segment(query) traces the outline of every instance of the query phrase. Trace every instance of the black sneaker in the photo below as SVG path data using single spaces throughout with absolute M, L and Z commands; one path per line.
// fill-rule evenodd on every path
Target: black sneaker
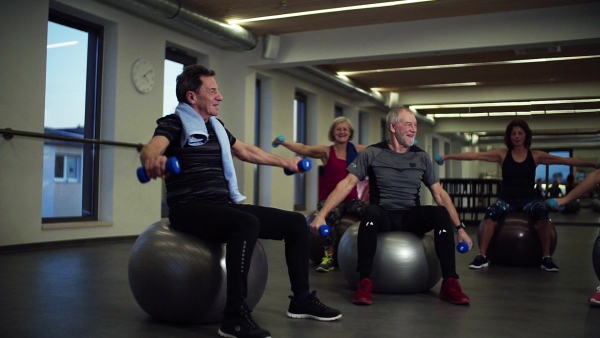
M 559 270 L 558 266 L 554 263 L 551 257 L 543 257 L 542 260 L 541 264 L 541 268 L 549 272 L 558 272 Z
M 469 268 L 474 269 L 480 269 L 483 267 L 487 267 L 489 263 L 487 258 L 480 254 L 478 255 L 477 255 L 473 261 L 473 262 L 470 263 Z
M 308 318 L 323 321 L 333 321 L 343 317 L 339 310 L 330 308 L 321 302 L 319 300 L 316 296 L 316 291 L 314 291 L 308 296 L 307 300 L 301 303 L 295 301 L 292 295 L 288 297 L 291 299 L 287 315 L 291 318 Z
M 243 304 L 239 313 L 228 319 L 224 319 L 221 324 L 218 334 L 223 337 L 236 338 L 271 338 L 271 334 L 267 331 L 259 327 L 257 323 L 252 319 L 251 314 L 252 311 L 248 308 L 246 304 Z

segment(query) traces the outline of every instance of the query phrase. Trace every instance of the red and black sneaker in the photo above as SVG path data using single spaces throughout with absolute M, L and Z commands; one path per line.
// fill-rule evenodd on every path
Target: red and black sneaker
M 600 306 L 600 285 L 597 289 L 597 291 L 589 300 L 590 306 Z
M 364 278 L 360 280 L 358 285 L 357 290 L 354 295 L 353 299 L 353 303 L 359 305 L 372 305 L 372 281 L 368 278 Z
M 457 279 L 452 278 L 448 278 L 443 280 L 440 291 L 439 295 L 440 299 L 444 300 L 457 305 L 462 305 L 469 304 L 470 300 L 468 296 L 462 292 L 461 287 Z

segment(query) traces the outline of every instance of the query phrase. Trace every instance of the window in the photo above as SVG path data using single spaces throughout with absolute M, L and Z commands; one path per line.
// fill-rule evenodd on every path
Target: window
M 163 112 L 163 116 L 169 115 L 174 113 L 178 103 L 176 95 L 176 77 L 181 74 L 185 66 L 192 65 L 197 63 L 197 57 L 191 56 L 186 52 L 173 47 L 167 47 L 165 54 L 164 69 Z M 166 188 L 164 180 L 162 180 L 161 217 L 165 218 L 168 217 L 169 209 L 166 200 Z
M 301 93 L 296 93 L 294 105 L 294 142 L 306 144 L 306 131 L 307 109 L 307 103 L 308 99 L 307 96 Z M 294 211 L 306 210 L 306 182 L 305 175 L 294 175 Z
M 334 118 L 336 118 L 344 116 L 344 108 L 338 105 L 335 105 L 334 108 Z
M 172 60 L 166 59 L 164 63 L 164 75 L 163 108 L 163 116 L 169 115 L 174 113 L 177 106 L 178 102 L 176 95 L 176 77 L 181 74 L 185 65 Z
M 558 181 L 558 183 L 563 185 L 563 188 L 567 177 L 571 172 L 571 167 L 567 165 L 539 165 L 536 169 L 536 180 L 541 178 L 545 188 L 547 192 L 548 191 L 547 187 L 551 186 L 553 182 Z M 548 151 L 549 154 L 562 157 L 572 157 L 572 152 L 569 150 L 556 150 L 554 151 Z
M 165 52 L 164 73 L 163 110 L 163 116 L 164 116 L 174 113 L 175 109 L 178 104 L 177 98 L 175 93 L 176 87 L 176 78 L 183 70 L 184 66 L 192 65 L 197 63 L 197 58 L 190 55 L 186 52 L 174 47 L 167 47 Z
M 388 131 L 386 119 L 381 119 L 380 122 L 380 135 L 381 141 L 385 141 L 387 139 Z
M 86 21 L 51 9 L 48 22 L 45 118 L 45 133 L 92 139 L 98 138 L 100 122 L 100 95 L 103 30 L 101 26 Z M 98 219 L 98 171 L 99 147 L 93 144 L 45 140 L 44 146 L 42 205 L 42 223 L 50 223 Z
M 359 111 L 359 123 L 358 128 L 359 132 L 358 135 L 358 143 L 361 144 L 369 144 L 369 121 L 370 117 L 368 112 L 363 111 Z
M 70 182 L 75 183 L 79 182 L 80 174 L 80 155 L 58 155 L 57 153 L 55 160 L 55 175 L 54 173 L 55 182 Z
M 439 138 L 434 136 L 432 139 L 432 146 L 431 153 L 434 154 L 440 154 L 441 152 L 441 143 L 443 144 L 440 140 Z M 442 166 L 438 165 L 434 165 L 433 168 L 434 172 L 438 178 L 439 176 L 440 178 L 440 170 Z
M 254 145 L 260 148 L 261 118 L 261 101 L 262 93 L 261 80 L 256 78 L 255 87 L 255 130 Z M 254 201 L 254 205 L 259 205 L 260 178 L 260 167 L 255 164 L 253 169 L 254 185 L 254 193 L 253 197 Z

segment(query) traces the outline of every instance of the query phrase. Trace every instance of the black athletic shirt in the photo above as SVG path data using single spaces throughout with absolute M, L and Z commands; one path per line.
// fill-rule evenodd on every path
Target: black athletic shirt
M 527 149 L 527 158 L 523 162 L 519 163 L 513 159 L 511 150 L 508 151 L 502 165 L 501 199 L 508 202 L 518 200 L 522 200 L 537 199 L 537 194 L 535 188 L 535 179 L 536 165 L 531 150 Z
M 181 148 L 182 123 L 178 115 L 171 114 L 157 120 L 157 126 L 153 136 L 164 136 L 171 142 L 163 155 L 170 157 L 174 156 L 178 159 L 181 169 L 180 175 L 171 175 L 165 180 L 167 191 L 167 203 L 170 207 L 179 204 L 194 202 L 210 204 L 217 204 L 230 203 L 229 193 L 223 171 L 221 149 L 215 133 L 210 123 L 205 123 L 209 135 L 208 140 L 204 145 L 192 147 L 187 144 Z M 236 138 L 226 129 L 231 147 L 235 144 Z

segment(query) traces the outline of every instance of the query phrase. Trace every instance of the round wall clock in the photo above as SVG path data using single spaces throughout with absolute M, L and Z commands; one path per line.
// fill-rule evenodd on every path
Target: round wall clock
M 131 73 L 132 80 L 135 87 L 139 92 L 146 93 L 151 91 L 154 85 L 154 77 L 155 73 L 153 65 L 147 60 L 143 59 L 138 59 L 133 63 Z

